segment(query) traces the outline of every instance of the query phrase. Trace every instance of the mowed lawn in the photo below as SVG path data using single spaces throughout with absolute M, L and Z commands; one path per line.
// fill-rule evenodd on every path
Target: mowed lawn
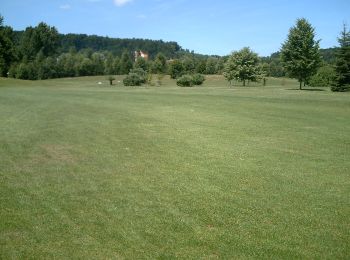
M 104 259 L 177 258 L 229 259 L 246 258 L 305 258 L 344 259 L 350 257 L 350 93 L 333 93 L 329 91 L 299 91 L 297 81 L 270 79 L 267 86 L 230 87 L 220 76 L 208 78 L 203 87 L 181 88 L 167 78 L 162 87 L 123 87 L 117 78 L 115 86 L 109 87 L 106 77 L 93 77 L 39 81 L 0 80 L 0 259 L 78 258 Z

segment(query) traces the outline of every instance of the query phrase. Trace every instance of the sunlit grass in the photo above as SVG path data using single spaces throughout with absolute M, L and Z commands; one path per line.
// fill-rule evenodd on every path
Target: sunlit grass
M 350 93 L 333 93 L 326 89 L 322 91 L 297 91 L 298 83 L 285 79 L 269 79 L 266 88 L 253 83 L 248 87 L 230 86 L 219 76 L 208 77 L 203 87 L 179 88 L 170 78 L 165 78 L 161 87 L 123 87 L 118 76 L 111 88 L 106 77 L 90 77 L 41 81 L 24 81 L 0 79 L 0 192 L 1 196 L 0 231 L 0 258 L 130 258 L 250 258 L 349 258 L 350 173 Z

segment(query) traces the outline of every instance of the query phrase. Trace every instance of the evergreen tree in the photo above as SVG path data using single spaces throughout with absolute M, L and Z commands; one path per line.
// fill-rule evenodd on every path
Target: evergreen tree
M 343 28 L 343 29 L 339 38 L 338 39 L 340 46 L 339 50 L 337 51 L 336 58 L 335 70 L 336 72 L 336 79 L 334 83 L 332 84 L 331 89 L 333 91 L 345 91 L 350 89 L 350 33 L 345 24 L 344 23 Z
M 315 74 L 320 65 L 321 59 L 319 51 L 319 40 L 316 41 L 314 38 L 315 36 L 314 29 L 311 25 L 306 19 L 303 18 L 296 21 L 296 26 L 292 27 L 289 32 L 288 38 L 283 44 L 281 50 L 281 58 L 284 67 L 291 77 L 298 79 L 300 86 L 300 90 L 302 87 L 302 83 L 306 83 L 309 78 L 314 74 Z
M 0 14 L 0 76 L 7 76 L 10 68 L 11 63 L 13 63 L 16 59 L 16 51 L 13 39 L 14 37 L 12 28 L 7 26 L 3 26 L 3 18 Z

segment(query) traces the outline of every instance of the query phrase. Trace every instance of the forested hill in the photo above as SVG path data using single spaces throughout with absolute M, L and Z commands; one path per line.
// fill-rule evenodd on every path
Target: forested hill
M 126 50 L 132 52 L 136 50 L 141 50 L 148 53 L 152 60 L 158 53 L 163 53 L 166 57 L 171 58 L 175 58 L 179 51 L 183 50 L 182 49 L 177 42 L 165 42 L 161 40 L 139 39 L 134 38 L 132 39 L 125 39 L 104 37 L 95 35 L 77 34 L 60 34 L 59 36 L 60 40 L 61 52 L 68 52 L 71 47 L 74 47 L 78 51 L 82 49 L 90 48 L 94 51 L 108 51 L 112 52 L 115 56 L 121 56 L 123 51 Z
M 95 52 L 98 51 L 109 51 L 116 56 L 121 56 L 126 49 L 130 53 L 136 50 L 141 50 L 149 54 L 150 59 L 154 59 L 158 53 L 163 53 L 168 58 L 176 58 L 184 52 L 188 52 L 188 50 L 183 50 L 181 46 L 176 42 L 172 41 L 166 42 L 162 40 L 139 39 L 135 38 L 129 39 L 113 38 L 95 35 L 77 34 L 70 33 L 68 34 L 59 34 L 58 53 L 67 53 L 73 48 L 78 51 L 85 49 L 90 49 Z M 14 31 L 14 37 L 17 41 L 19 43 L 25 31 Z

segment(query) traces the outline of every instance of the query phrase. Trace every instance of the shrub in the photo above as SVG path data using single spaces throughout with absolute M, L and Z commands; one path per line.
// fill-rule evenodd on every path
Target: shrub
M 134 68 L 136 69 L 131 69 L 128 75 L 124 78 L 123 82 L 125 86 L 140 86 L 144 83 L 146 83 L 146 79 L 147 73 L 141 68 Z
M 169 66 L 169 73 L 171 78 L 174 79 L 180 78 L 184 73 L 185 70 L 183 65 L 181 61 L 177 59 L 176 59 L 172 61 Z
M 334 68 L 330 66 L 323 66 L 318 70 L 316 74 L 311 77 L 309 81 L 310 86 L 315 87 L 326 87 L 330 86 L 334 82 L 336 78 L 336 74 Z
M 144 78 L 140 77 L 138 74 L 134 73 L 129 73 L 123 81 L 124 86 L 140 86 L 145 82 Z
M 178 86 L 185 87 L 192 87 L 193 85 L 193 77 L 189 75 L 184 75 L 177 79 L 177 82 L 176 82 Z
M 200 85 L 205 81 L 205 77 L 201 74 L 197 74 L 191 75 L 186 74 L 177 79 L 177 84 L 178 86 L 187 87 L 191 87 L 194 85 Z
M 108 80 L 110 83 L 110 85 L 113 85 L 113 80 L 114 82 L 115 78 L 116 77 L 110 76 L 109 75 Z
M 343 92 L 350 91 L 350 84 L 342 85 L 336 82 L 334 83 L 333 83 L 331 87 L 331 91 L 336 92 Z
M 141 83 L 145 83 L 146 81 L 147 76 L 147 72 L 141 68 L 133 68 L 135 69 L 131 69 L 130 72 L 131 73 L 132 73 L 136 74 L 140 76 L 140 78 L 142 78 L 144 82 Z
M 196 74 L 195 74 L 192 76 L 192 80 L 194 85 L 202 85 L 202 84 L 205 80 L 205 79 L 204 75 L 198 73 Z

